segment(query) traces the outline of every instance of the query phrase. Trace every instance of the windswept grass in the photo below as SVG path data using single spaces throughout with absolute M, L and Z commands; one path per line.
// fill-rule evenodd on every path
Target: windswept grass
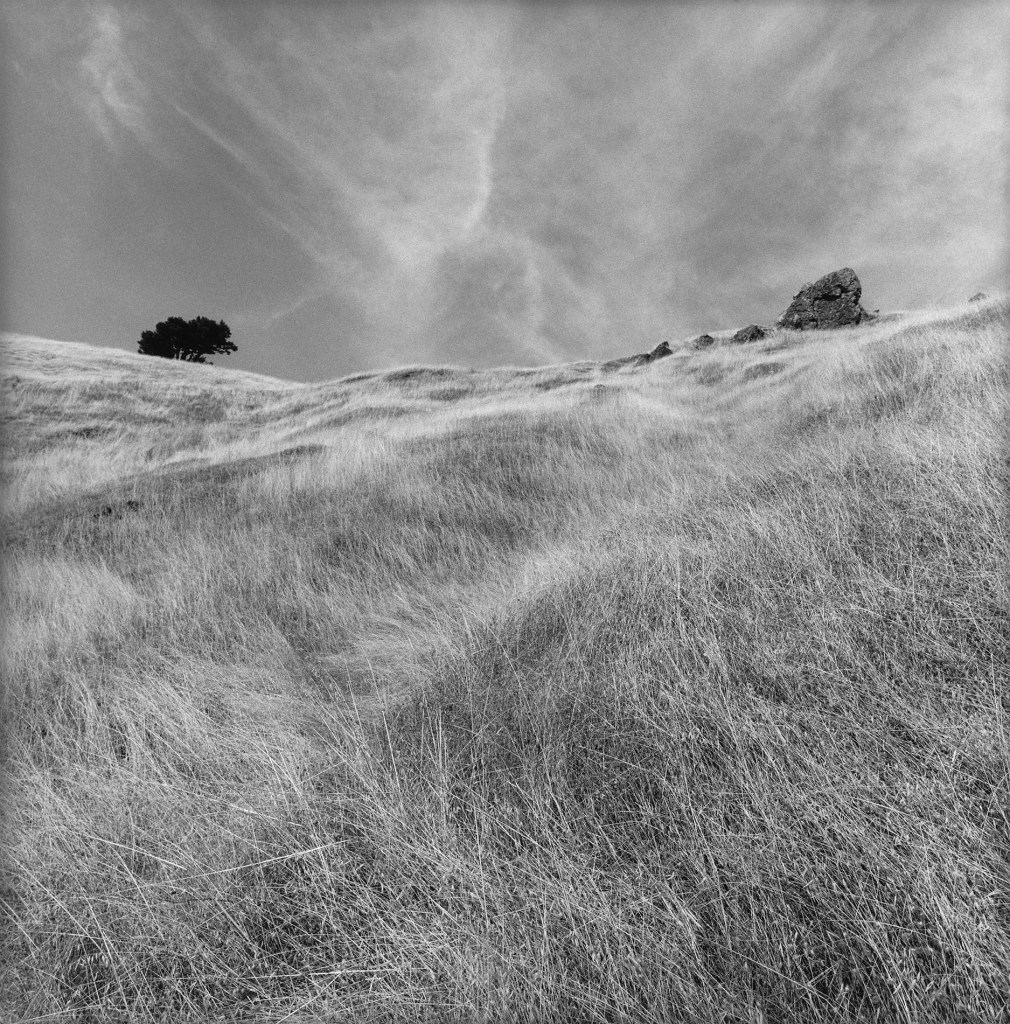
M 1004 1021 L 1010 1013 L 1010 751 L 1007 737 L 1010 684 L 1006 301 L 813 335 L 782 332 L 754 346 L 686 351 L 645 367 L 567 366 L 534 371 L 413 368 L 312 386 L 117 355 L 13 340 L 7 353 L 3 663 L 7 759 L 7 1002 L 23 1021 Z

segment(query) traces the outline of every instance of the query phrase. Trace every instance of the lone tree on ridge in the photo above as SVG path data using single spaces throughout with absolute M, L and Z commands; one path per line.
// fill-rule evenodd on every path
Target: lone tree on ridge
M 217 323 L 205 317 L 197 317 L 189 321 L 179 317 L 170 317 L 166 320 L 158 323 L 155 330 L 142 332 L 138 353 L 200 363 L 208 362 L 206 356 L 212 354 L 229 354 L 237 350 L 237 346 L 227 340 L 232 333 L 223 320 Z

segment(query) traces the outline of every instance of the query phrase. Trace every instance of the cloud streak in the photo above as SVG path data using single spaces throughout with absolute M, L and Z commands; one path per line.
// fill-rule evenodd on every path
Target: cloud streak
M 89 31 L 90 39 L 87 52 L 80 62 L 83 86 L 82 100 L 88 115 L 108 145 L 114 149 L 117 145 L 117 129 L 123 127 L 149 144 L 150 138 L 143 112 L 147 99 L 146 89 L 125 53 L 123 18 L 113 4 L 103 4 L 90 13 Z

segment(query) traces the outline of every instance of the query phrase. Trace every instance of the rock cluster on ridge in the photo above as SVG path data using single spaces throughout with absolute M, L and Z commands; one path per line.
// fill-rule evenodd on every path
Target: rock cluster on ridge
M 989 297 L 986 293 L 981 291 L 970 297 L 968 301 L 972 303 L 984 301 Z
M 715 343 L 715 339 L 710 334 L 706 333 L 695 338 L 691 344 L 694 349 L 702 349 L 710 347 Z
M 796 330 L 827 329 L 860 323 L 874 316 L 860 305 L 861 285 L 855 271 L 846 267 L 823 276 L 812 284 L 806 284 L 797 292 L 788 308 L 778 320 L 779 326 Z

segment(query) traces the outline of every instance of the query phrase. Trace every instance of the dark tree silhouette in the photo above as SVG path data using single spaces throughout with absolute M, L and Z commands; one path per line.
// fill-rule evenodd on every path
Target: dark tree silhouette
M 180 317 L 171 317 L 157 324 L 155 330 L 142 332 L 139 347 L 139 353 L 171 359 L 202 363 L 208 362 L 206 356 L 212 354 L 229 354 L 237 350 L 236 346 L 228 340 L 231 334 L 230 328 L 222 321 L 216 323 L 205 317 L 199 317 L 186 321 Z

